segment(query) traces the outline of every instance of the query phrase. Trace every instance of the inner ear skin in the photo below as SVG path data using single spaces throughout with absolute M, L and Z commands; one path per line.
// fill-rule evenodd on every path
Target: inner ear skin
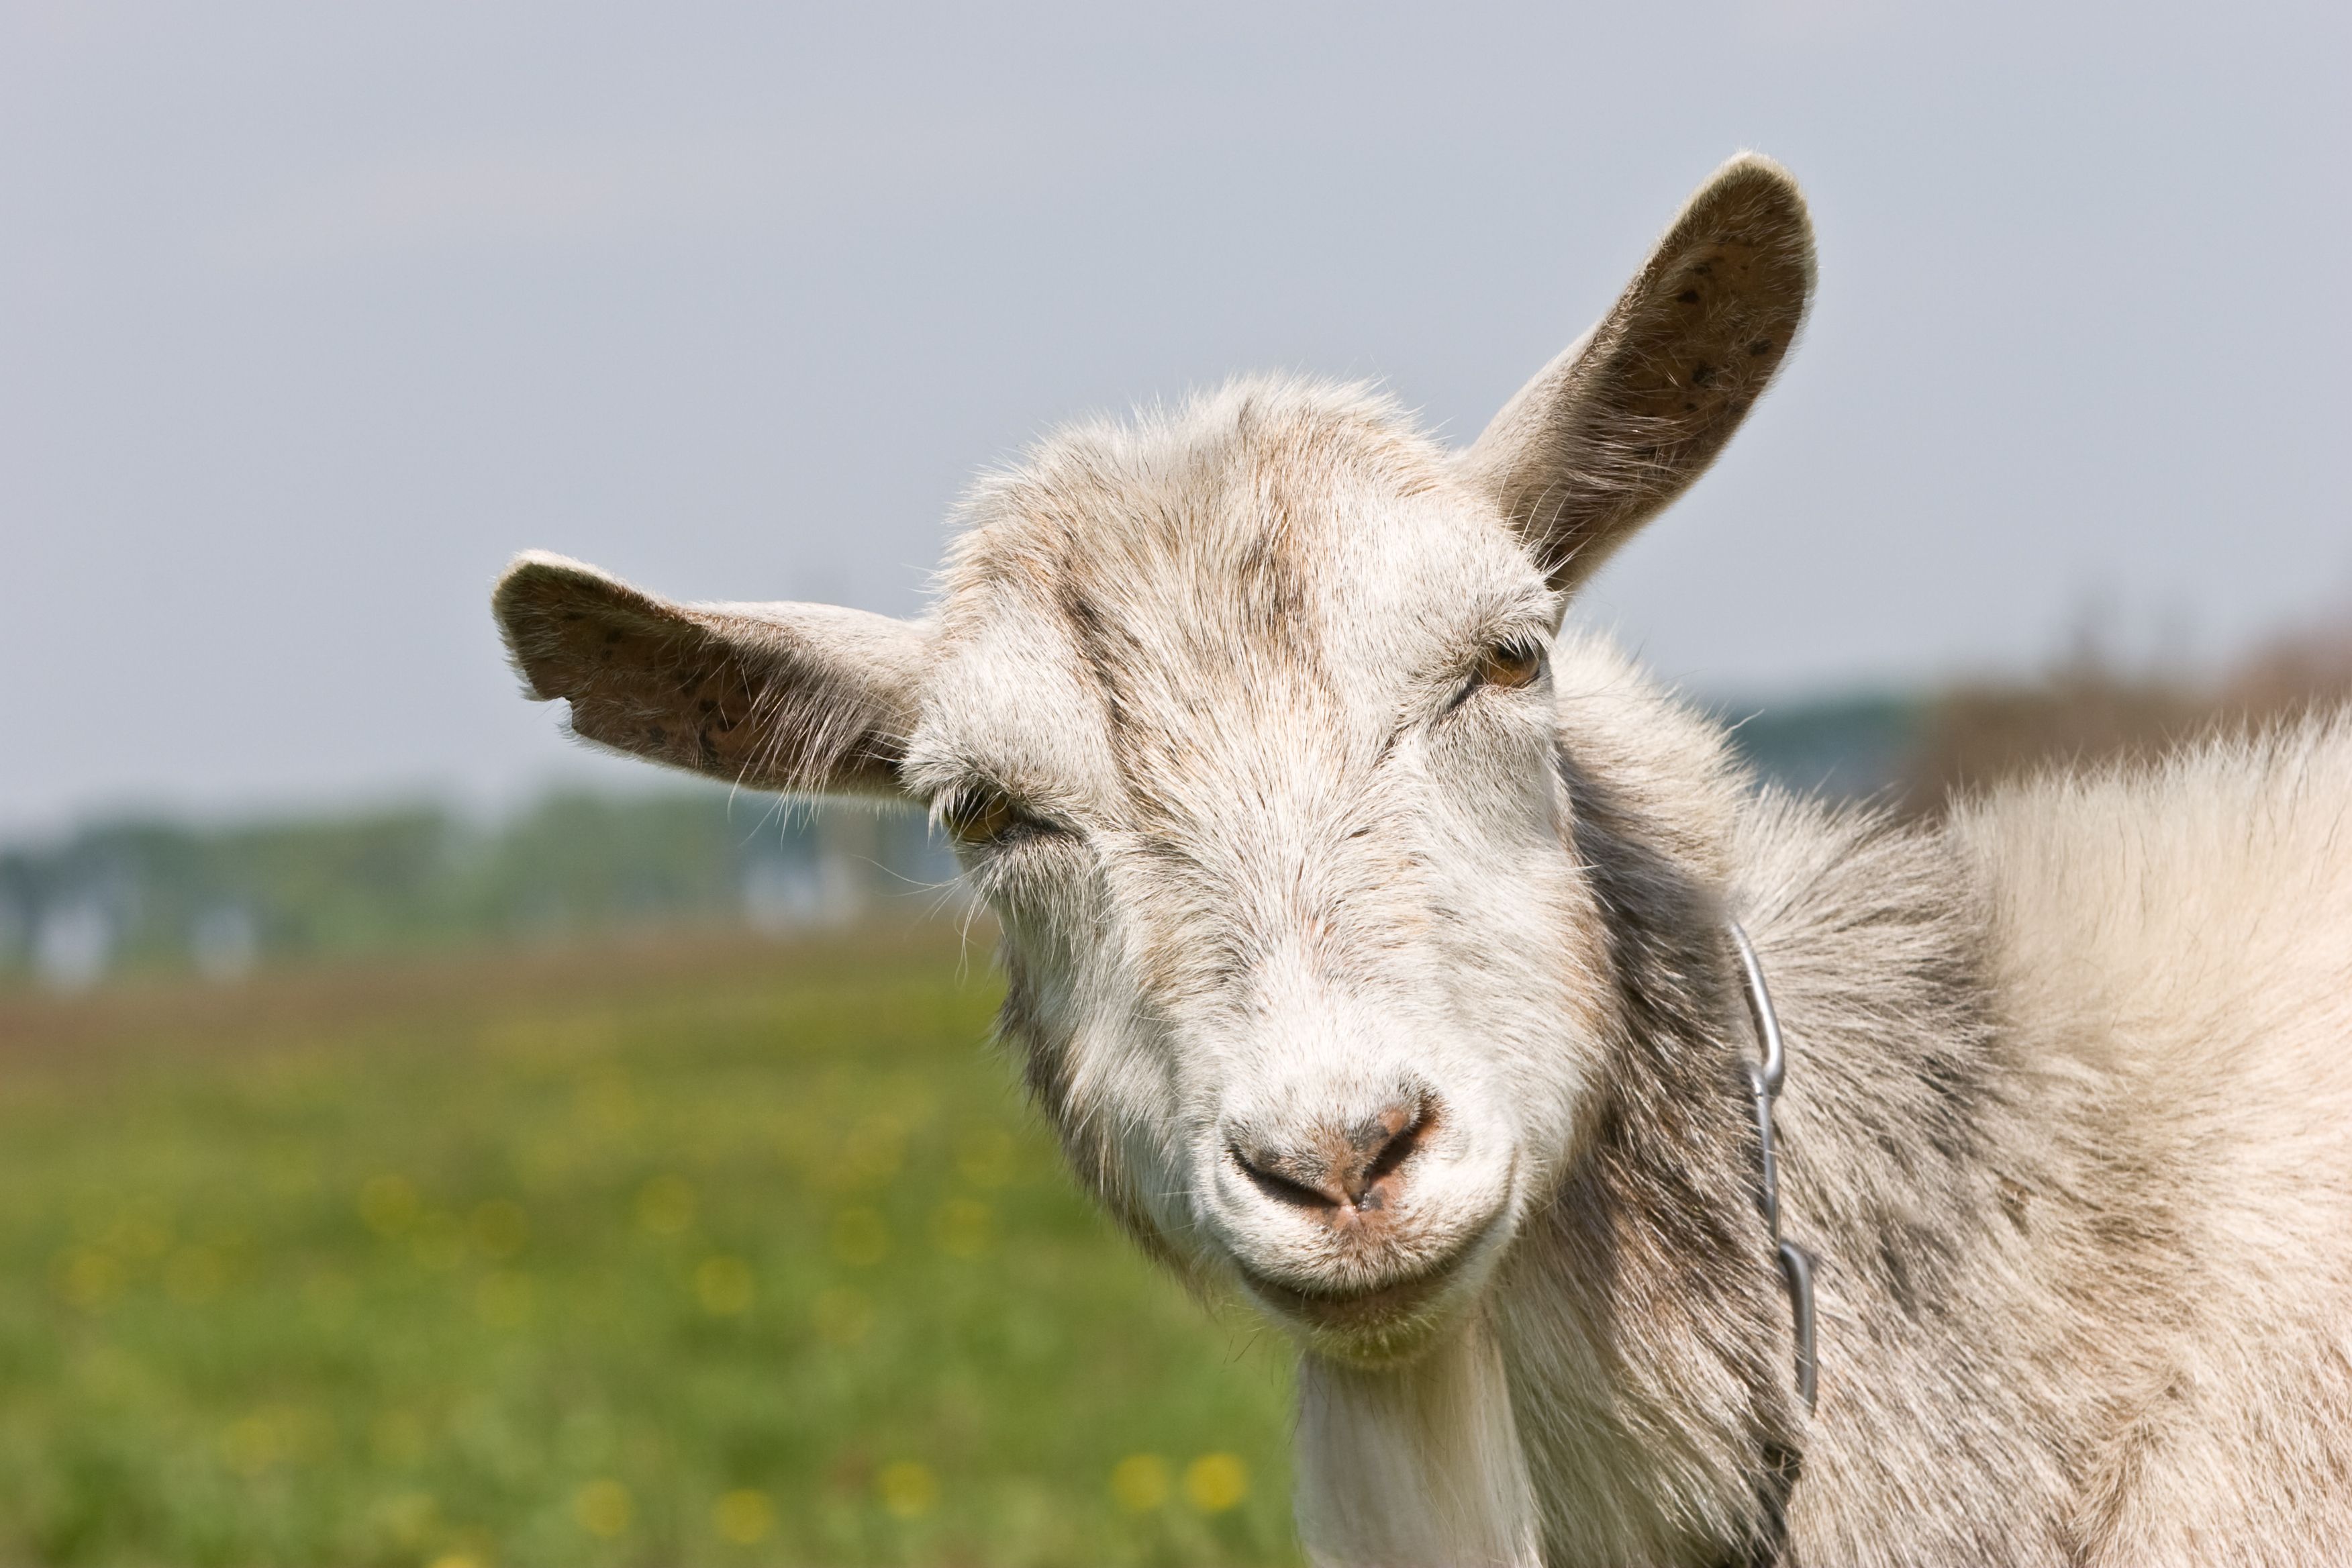
M 1626 336 L 1612 359 L 1620 391 L 1615 400 L 1618 416 L 1630 422 L 1648 419 L 1691 453 L 1713 450 L 1748 408 L 1784 355 L 1795 322 L 1769 303 L 1787 297 L 1791 278 L 1772 288 L 1757 275 L 1771 269 L 1771 260 L 1751 244 L 1737 240 L 1700 247 L 1660 279 L 1648 308 L 1629 323 Z
M 1785 170 L 1748 154 L 1729 163 L 1695 195 L 1625 291 L 1585 342 L 1570 350 L 1518 394 L 1460 460 L 1462 470 L 1496 500 L 1556 588 L 1572 588 L 1710 465 L 1776 372 L 1801 327 L 1814 279 L 1811 226 L 1801 195 Z
M 1581 422 L 1580 435 L 1621 473 L 1622 489 L 1612 494 L 1602 489 L 1581 499 L 1565 491 L 1561 513 L 1550 526 L 1589 531 L 1618 512 L 1670 499 L 1717 454 L 1776 372 L 1800 326 L 1809 271 L 1786 247 L 1774 250 L 1745 238 L 1729 238 L 1685 250 L 1647 284 L 1636 307 L 1625 313 L 1618 337 L 1593 374 L 1608 388 Z
M 535 698 L 568 700 L 573 733 L 619 750 L 751 787 L 897 793 L 903 744 L 880 721 L 887 717 L 790 627 L 732 610 L 676 606 L 586 569 L 527 561 L 501 582 L 493 604 L 517 666 Z
M 670 765 L 761 784 L 776 773 L 755 719 L 772 678 L 703 628 L 620 591 L 591 591 L 554 576 L 520 577 L 500 595 L 500 617 L 509 627 L 516 660 L 536 697 L 568 700 L 572 731 L 578 735 Z
M 582 612 L 572 610 L 553 623 L 562 661 L 551 683 L 533 679 L 545 695 L 563 695 L 571 704 L 571 725 L 577 734 L 678 766 L 751 779 L 761 770 L 757 727 L 751 722 L 760 703 L 760 684 L 741 658 L 701 644 L 708 639 L 666 628 L 629 627 L 592 621 Z

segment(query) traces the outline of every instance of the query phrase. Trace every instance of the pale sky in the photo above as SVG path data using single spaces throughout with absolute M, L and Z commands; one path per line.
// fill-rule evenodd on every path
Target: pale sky
M 550 712 L 518 700 L 484 609 L 488 584 L 514 550 L 553 547 L 683 597 L 827 597 L 894 613 L 917 608 L 961 486 L 1060 420 L 1271 367 L 1378 378 L 1459 440 L 1601 310 L 1690 187 L 1737 148 L 1768 151 L 1807 184 L 1821 236 L 1821 291 L 1810 336 L 1718 468 L 1603 575 L 1587 605 L 1678 680 L 1758 700 L 2045 663 L 2091 615 L 2133 656 L 2210 663 L 2277 628 L 2352 608 L 2352 513 L 2344 470 L 2352 308 L 2334 271 L 2352 251 L 2352 6 L 1867 4 L 1014 6 L 496 4 L 116 5 L 0 1 L 0 833 L 37 830 L 129 804 L 214 814 L 433 790 L 503 800 L 558 777 L 646 779 L 566 746 Z

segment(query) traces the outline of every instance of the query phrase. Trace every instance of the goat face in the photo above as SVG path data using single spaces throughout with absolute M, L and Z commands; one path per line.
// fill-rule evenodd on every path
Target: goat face
M 1144 426 L 1071 430 L 974 494 L 935 618 L 915 625 L 810 605 L 674 605 L 559 558 L 526 557 L 500 585 L 496 607 L 533 694 L 570 699 L 574 731 L 595 741 L 760 785 L 911 795 L 943 824 L 1006 934 L 1007 1028 L 1081 1175 L 1150 1248 L 1194 1276 L 1226 1276 L 1327 1352 L 1371 1361 L 1408 1353 L 1465 1305 L 1576 1144 L 1608 995 L 1601 914 L 1577 864 L 1550 654 L 1566 595 L 1584 574 L 1711 460 L 1790 346 L 1811 282 L 1810 236 L 1795 187 L 1771 164 L 1743 158 L 1704 187 L 1595 332 L 1537 376 L 1466 452 L 1445 453 L 1364 391 L 1281 382 L 1244 383 Z
M 1148 431 L 1074 431 L 982 492 L 951 570 L 904 777 L 937 809 L 1008 936 L 1010 1032 L 1078 1166 L 1135 1229 L 1189 1267 L 1231 1269 L 1257 1299 L 1332 1342 L 1383 1346 L 1460 1300 L 1509 1235 L 1513 1211 L 1570 1135 L 1594 921 L 1565 844 L 1549 654 L 1561 596 L 1494 506 L 1376 400 L 1334 389 L 1260 384 L 1231 389 Z

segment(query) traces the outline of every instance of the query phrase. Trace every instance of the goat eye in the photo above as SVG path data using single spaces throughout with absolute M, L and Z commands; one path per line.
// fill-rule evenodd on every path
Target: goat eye
M 1542 671 L 1542 650 L 1533 640 L 1515 640 L 1492 645 L 1483 652 L 1475 669 L 1475 679 L 1480 684 L 1507 689 L 1524 688 L 1533 683 Z
M 1017 826 L 1030 821 L 1005 794 L 995 789 L 971 789 L 960 794 L 942 813 L 945 825 L 955 840 L 969 846 L 987 846 L 1000 841 Z

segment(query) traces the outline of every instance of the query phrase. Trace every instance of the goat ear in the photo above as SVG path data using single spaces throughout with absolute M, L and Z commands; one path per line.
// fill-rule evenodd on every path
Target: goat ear
M 1801 326 L 1815 277 L 1811 229 L 1803 199 L 1791 175 L 1769 159 L 1749 153 L 1725 163 L 1691 198 L 1607 316 L 1522 389 L 1457 461 L 1463 472 L 1496 498 L 1559 588 L 1572 587 L 1706 468 L 1769 381 Z
M 801 604 L 679 605 L 643 592 L 591 567 L 553 554 L 534 552 L 517 558 L 493 591 L 493 609 L 515 666 L 534 700 L 567 699 L 572 732 L 611 748 L 759 788 L 813 793 L 901 794 L 898 767 L 915 717 L 926 637 L 918 625 L 848 609 Z

